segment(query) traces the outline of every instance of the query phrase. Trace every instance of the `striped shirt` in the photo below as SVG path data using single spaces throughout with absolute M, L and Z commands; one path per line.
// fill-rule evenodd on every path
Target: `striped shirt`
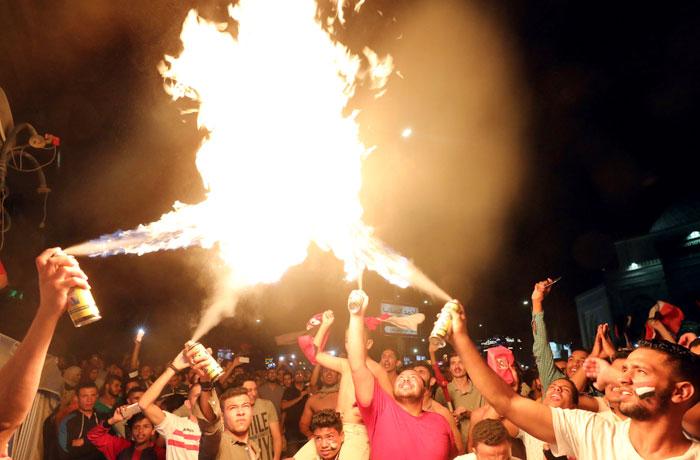
M 166 460 L 197 460 L 200 446 L 201 431 L 197 423 L 192 421 L 186 417 L 180 417 L 176 416 L 171 413 L 164 411 L 165 419 L 159 424 L 155 426 L 156 430 L 166 439 Z

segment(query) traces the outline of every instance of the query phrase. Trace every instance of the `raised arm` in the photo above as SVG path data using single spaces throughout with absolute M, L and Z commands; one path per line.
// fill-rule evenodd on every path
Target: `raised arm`
M 140 351 L 143 335 L 142 331 L 140 330 L 135 339 L 133 348 L 130 360 L 130 373 L 134 371 L 139 371 L 139 359 Z
M 57 322 L 65 310 L 70 289 L 76 287 L 89 290 L 87 278 L 74 258 L 66 255 L 58 248 L 44 250 L 36 259 L 36 264 L 39 282 L 40 300 L 37 312 L 26 335 L 12 356 L 0 370 L 0 400 L 4 402 L 0 415 L 0 456 L 6 456 L 9 439 L 23 421 L 30 409 L 37 391 L 46 356 Z
M 452 312 L 452 323 L 453 333 L 451 339 L 454 348 L 460 356 L 465 367 L 474 384 L 484 397 L 494 408 L 499 414 L 507 418 L 520 428 L 534 436 L 552 445 L 556 442 L 553 427 L 552 417 L 550 409 L 542 404 L 523 397 L 514 392 L 486 363 L 481 356 L 479 351 L 467 334 L 465 320 L 463 314 Z
M 359 309 L 350 309 L 350 316 L 347 341 L 348 360 L 358 403 L 363 406 L 369 406 L 372 402 L 374 390 L 374 376 L 367 366 L 366 362 L 367 358 L 366 342 L 364 339 L 364 316 L 368 303 L 368 297 L 362 290 L 355 290 L 349 296 L 362 296 L 363 302 Z
M 549 277 L 547 280 L 536 283 L 531 296 L 532 304 L 532 321 L 533 343 L 533 352 L 541 381 L 543 395 L 553 380 L 565 377 L 563 373 L 556 368 L 552 352 L 548 340 L 546 328 L 544 321 L 543 301 L 545 297 L 549 292 L 552 287 L 547 285 L 553 281 Z
M 165 417 L 164 412 L 154 403 L 169 380 L 178 372 L 190 366 L 185 357 L 186 350 L 182 350 L 165 370 L 151 386 L 146 391 L 141 397 L 138 402 L 139 406 L 147 417 L 154 425 L 158 425 L 162 423 Z
M 316 334 L 313 343 L 317 350 L 316 357 L 317 362 L 323 366 L 337 372 L 342 373 L 345 359 L 333 356 L 325 352 L 324 349 L 330 329 L 334 321 L 334 315 L 332 310 L 326 310 L 322 316 L 322 321 Z

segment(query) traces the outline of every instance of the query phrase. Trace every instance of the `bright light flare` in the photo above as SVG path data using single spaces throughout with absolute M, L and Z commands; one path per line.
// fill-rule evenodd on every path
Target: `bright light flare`
M 193 205 L 176 203 L 173 211 L 162 216 L 159 221 L 68 249 L 73 254 L 109 255 L 117 253 L 142 253 L 197 245 L 214 249 L 229 269 L 226 286 L 236 292 L 256 284 L 277 282 L 288 268 L 303 262 L 312 243 L 342 259 L 348 280 L 356 279 L 365 268 L 376 271 L 393 284 L 405 287 L 411 284 L 445 300 L 450 298 L 403 257 L 387 248 L 362 221 L 363 210 L 359 200 L 362 162 L 371 150 L 359 141 L 356 112 L 346 113 L 348 101 L 354 94 L 358 82 L 365 79 L 376 95 L 382 95 L 393 68 L 391 56 L 382 58 L 366 47 L 361 58 L 333 39 L 316 19 L 317 5 L 313 0 L 242 0 L 228 12 L 239 25 L 235 39 L 223 26 L 201 19 L 194 10 L 187 15 L 181 34 L 183 49 L 179 56 L 167 56 L 159 69 L 165 79 L 167 92 L 175 99 L 186 98 L 199 103 L 197 125 L 207 133 L 197 153 L 196 165 L 208 194 L 203 202 Z M 200 325 L 196 338 L 220 320 L 214 315 L 206 326 Z M 215 306 L 236 303 L 216 300 Z
M 412 128 L 408 127 L 406 127 L 406 128 L 402 130 L 401 135 L 402 138 L 407 139 L 413 135 L 413 131 Z

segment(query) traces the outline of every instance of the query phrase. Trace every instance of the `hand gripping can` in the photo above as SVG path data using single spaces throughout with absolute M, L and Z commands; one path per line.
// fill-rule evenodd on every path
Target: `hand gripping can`
M 217 361 L 210 355 L 202 344 L 196 341 L 194 344 L 190 346 L 188 344 L 188 350 L 194 350 L 195 352 L 194 358 L 205 356 L 206 360 L 203 369 L 209 377 L 211 382 L 215 382 L 224 372 L 224 371 Z
M 451 318 L 450 311 L 458 312 L 462 312 L 462 307 L 458 300 L 452 299 L 445 304 L 438 315 L 432 331 L 429 337 L 430 342 L 439 348 L 445 347 L 446 343 L 445 339 L 452 329 Z
M 367 294 L 362 290 L 359 289 L 351 291 L 351 292 L 348 298 L 348 310 L 354 314 L 359 312 L 362 308 L 365 303 L 368 299 Z
M 90 290 L 79 288 L 72 288 L 68 294 L 68 313 L 75 327 L 80 327 L 97 321 L 101 319 L 100 312 Z

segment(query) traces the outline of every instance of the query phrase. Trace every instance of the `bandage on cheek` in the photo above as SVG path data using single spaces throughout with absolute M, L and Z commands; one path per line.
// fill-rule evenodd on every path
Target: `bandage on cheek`
M 648 398 L 655 395 L 655 387 L 649 386 L 642 386 L 635 388 L 635 392 L 638 396 L 639 398 L 643 399 Z

